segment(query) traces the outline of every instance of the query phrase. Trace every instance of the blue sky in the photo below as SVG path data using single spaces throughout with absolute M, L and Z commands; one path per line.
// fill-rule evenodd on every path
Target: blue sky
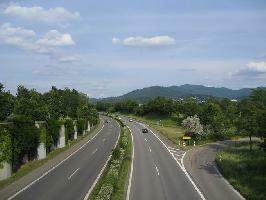
M 48 1 L 44 0 L 31 0 L 9 1 L 1 0 L 0 8 L 0 80 L 11 92 L 15 93 L 17 85 L 24 85 L 42 92 L 49 90 L 52 85 L 62 88 L 67 87 L 78 89 L 92 97 L 104 97 L 121 95 L 134 89 L 157 85 L 165 86 L 187 84 L 202 84 L 208 86 L 236 88 L 266 86 L 266 0 L 225 0 L 221 1 L 205 0 L 136 0 L 132 1 L 126 0 L 107 1 L 61 0 Z

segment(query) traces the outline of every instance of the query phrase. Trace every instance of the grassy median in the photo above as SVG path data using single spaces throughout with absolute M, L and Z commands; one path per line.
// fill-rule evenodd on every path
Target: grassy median
M 131 156 L 132 142 L 130 133 L 127 127 L 123 125 L 121 121 L 119 121 L 121 130 L 119 142 L 116 148 L 112 151 L 112 156 L 102 176 L 96 185 L 91 194 L 89 198 L 91 200 L 121 200 L 125 199 L 126 189 L 126 183 L 131 162 Z
M 86 137 L 94 131 L 99 125 L 99 123 L 92 127 L 89 133 L 88 133 L 83 136 L 79 136 L 77 140 L 73 140 L 68 143 L 64 148 L 56 149 L 48 154 L 46 158 L 39 160 L 33 160 L 21 166 L 20 169 L 9 178 L 4 180 L 0 181 L 0 189 L 16 181 L 22 177 L 26 175 L 35 169 L 41 166 L 50 160 L 54 158 L 61 153 L 65 151 Z
M 262 200 L 266 199 L 266 153 L 262 151 L 262 150 L 259 146 L 256 142 L 252 151 L 249 151 L 249 144 L 241 144 L 219 152 L 217 155 L 216 160 L 219 169 L 226 179 L 247 199 L 252 200 Z

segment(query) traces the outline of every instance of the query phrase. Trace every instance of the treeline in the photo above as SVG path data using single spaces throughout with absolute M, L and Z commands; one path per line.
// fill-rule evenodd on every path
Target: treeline
M 157 97 L 144 104 L 139 104 L 132 100 L 128 100 L 116 103 L 102 102 L 97 102 L 96 107 L 99 111 L 110 112 L 121 112 L 130 113 L 142 116 L 153 113 L 153 114 L 170 116 L 176 120 L 178 125 L 182 125 L 182 122 L 187 118 L 193 116 L 199 118 L 200 122 L 203 126 L 204 136 L 214 140 L 228 138 L 234 135 L 246 135 L 250 137 L 257 136 L 264 139 L 264 150 L 266 147 L 266 89 L 255 89 L 249 97 L 239 101 L 232 101 L 229 99 L 210 99 L 206 101 L 202 101 L 192 98 L 181 100 L 174 100 L 163 97 Z
M 34 89 L 28 89 L 23 86 L 18 86 L 16 95 L 12 95 L 10 92 L 5 90 L 4 86 L 0 82 L 0 162 L 5 161 L 12 164 L 13 171 L 16 171 L 25 161 L 25 155 L 28 161 L 36 158 L 37 149 L 40 143 L 45 144 L 46 151 L 49 152 L 56 148 L 59 138 L 59 131 L 62 124 L 65 128 L 65 135 L 66 143 L 74 138 L 74 127 L 76 127 L 78 135 L 82 135 L 84 130 L 86 130 L 88 126 L 88 121 L 92 124 L 97 124 L 99 119 L 98 113 L 94 106 L 90 104 L 87 96 L 73 89 L 57 89 L 56 87 L 52 87 L 50 91 L 43 94 L 38 92 Z

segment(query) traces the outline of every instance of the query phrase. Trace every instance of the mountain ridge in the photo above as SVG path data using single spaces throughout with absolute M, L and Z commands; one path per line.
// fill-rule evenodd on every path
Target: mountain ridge
M 141 102 L 149 101 L 148 100 L 157 96 L 162 96 L 173 99 L 191 97 L 197 97 L 203 99 L 213 97 L 219 98 L 240 99 L 249 96 L 253 88 L 244 88 L 235 90 L 224 87 L 209 87 L 202 85 L 185 84 L 178 86 L 171 86 L 167 87 L 161 86 L 156 86 L 146 87 L 141 89 L 137 89 L 120 96 L 103 98 L 99 99 L 95 99 L 95 101 L 108 101 L 113 102 L 120 101 L 128 99 L 132 99 Z

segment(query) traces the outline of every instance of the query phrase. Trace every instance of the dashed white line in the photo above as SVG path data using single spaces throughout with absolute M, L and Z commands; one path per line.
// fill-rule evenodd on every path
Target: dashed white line
M 77 172 L 80 168 L 76 169 L 68 178 L 68 180 L 69 180 L 73 177 L 76 172 L 77 174 Z
M 149 147 L 148 147 L 150 152 L 151 152 L 151 148 Z
M 155 163 L 155 167 L 158 175 L 159 177 L 159 171 Z
M 147 141 L 146 137 L 144 140 L 147 142 Z
M 92 153 L 92 155 L 96 153 L 98 150 L 98 148 L 96 148 Z

